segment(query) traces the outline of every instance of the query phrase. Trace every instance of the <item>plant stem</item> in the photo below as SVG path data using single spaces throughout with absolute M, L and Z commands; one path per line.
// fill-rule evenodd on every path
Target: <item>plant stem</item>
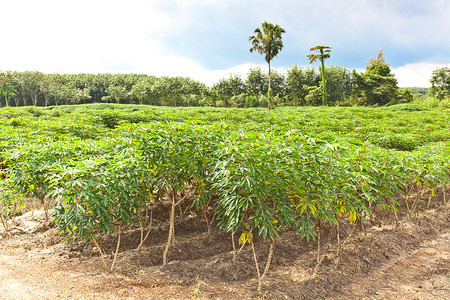
M 148 217 L 148 210 L 145 211 L 145 216 L 143 224 L 141 222 L 140 225 L 141 225 L 140 230 L 140 244 L 138 245 L 141 245 L 143 241 L 144 237 L 144 225 L 146 224 Z
M 404 195 L 404 199 L 406 204 L 407 209 L 407 213 L 408 217 L 410 216 L 411 212 L 409 207 L 408 196 L 409 193 L 405 193 Z
M 340 227 L 338 222 L 337 224 L 337 245 L 336 256 L 339 256 L 341 246 L 340 235 Z
M 109 270 L 108 269 L 104 256 L 103 252 L 100 246 L 97 241 L 97 239 L 94 235 L 93 240 L 93 241 L 98 250 L 99 251 L 102 262 L 105 269 L 105 270 Z
M 137 252 L 147 239 L 151 231 L 152 223 L 153 218 L 152 209 L 150 209 L 150 221 L 149 225 L 147 229 L 148 230 L 144 238 L 142 239 L 143 228 L 142 227 L 141 236 L 141 241 L 139 245 L 136 249 Z
M 317 253 L 317 263 L 319 262 L 320 258 L 321 242 L 321 231 L 319 227 L 318 232 L 318 238 Z
M 357 225 L 355 224 L 353 229 L 351 233 L 347 236 L 341 244 L 340 244 L 336 253 L 336 256 L 339 256 L 340 250 L 342 247 L 343 246 L 348 242 L 350 238 L 357 230 Z
M 167 255 L 173 238 L 174 232 L 174 225 L 175 207 L 176 207 L 175 202 L 175 194 L 173 190 L 172 191 L 172 203 L 170 216 L 169 223 L 169 234 L 167 244 L 163 254 L 163 265 L 164 267 L 167 263 Z
M 367 232 L 366 232 L 363 219 L 361 217 L 360 221 L 361 225 L 362 232 L 363 230 L 363 232 L 365 238 L 367 236 Z
M 233 233 L 232 231 L 231 236 L 233 248 L 233 262 L 237 262 L 236 261 L 237 254 L 236 249 L 234 235 L 234 231 Z
M 111 273 L 113 271 L 117 257 L 119 251 L 121 239 L 121 235 L 122 231 L 121 228 L 121 224 L 119 227 L 118 236 L 118 240 L 115 253 L 114 256 L 113 262 L 110 271 L 111 269 Z
M 253 254 L 253 256 L 257 272 L 258 278 L 258 285 L 257 290 L 260 294 L 262 290 L 262 280 L 259 268 L 256 254 L 254 246 L 253 239 L 251 243 Z
M 430 209 L 429 208 L 431 202 L 432 196 L 434 192 L 434 190 L 431 191 L 433 192 L 431 192 L 429 197 L 428 200 L 427 204 L 426 209 Z
M 261 279 L 264 279 L 270 267 L 271 261 L 273 257 L 274 247 L 275 243 L 275 239 L 272 239 L 269 249 L 269 252 L 268 257 L 264 271 L 262 277 L 261 275 Z

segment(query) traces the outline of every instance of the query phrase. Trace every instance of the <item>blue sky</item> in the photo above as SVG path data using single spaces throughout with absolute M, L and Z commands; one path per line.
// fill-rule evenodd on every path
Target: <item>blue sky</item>
M 39 0 L 0 0 L 2 37 L 2 46 L 0 50 L 0 70 L 37 70 L 48 73 L 142 73 L 159 76 L 187 76 L 210 85 L 232 73 L 245 74 L 250 67 L 266 65 L 262 55 L 249 52 L 250 44 L 247 38 L 265 21 L 280 25 L 287 31 L 283 36 L 284 48 L 273 61 L 272 66 L 283 70 L 295 64 L 309 66 L 307 55 L 311 47 L 318 45 L 332 46 L 331 58 L 326 63 L 345 66 L 362 72 L 368 59 L 382 49 L 384 54 L 401 86 L 428 86 L 432 70 L 450 64 L 450 0 L 444 0 L 283 0 L 153 0 L 108 0 Z

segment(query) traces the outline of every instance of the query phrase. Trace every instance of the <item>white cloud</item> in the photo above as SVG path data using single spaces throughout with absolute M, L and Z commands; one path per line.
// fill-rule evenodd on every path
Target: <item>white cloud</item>
M 348 0 L 340 2 L 333 0 L 313 1 L 307 0 L 253 1 L 229 0 L 130 0 L 125 2 L 116 0 L 80 0 L 76 1 L 46 0 L 15 0 L 2 2 L 0 24 L 2 31 L 2 45 L 0 49 L 0 70 L 37 70 L 48 73 L 143 73 L 158 76 L 187 76 L 210 85 L 222 78 L 234 73 L 245 75 L 250 67 L 256 66 L 249 61 L 261 62 L 261 67 L 266 68 L 263 58 L 249 52 L 248 37 L 261 20 L 277 23 L 286 29 L 285 47 L 277 59 L 276 66 L 284 66 L 307 63 L 306 51 L 316 43 L 326 43 L 333 47 L 331 62 L 344 64 L 356 68 L 361 67 L 365 60 L 381 49 L 387 49 L 386 53 L 403 53 L 393 57 L 402 58 L 403 63 L 387 59 L 393 65 L 403 65 L 405 61 L 428 61 L 406 65 L 392 69 L 401 86 L 428 86 L 431 73 L 438 65 L 432 63 L 448 63 L 448 43 L 445 38 L 450 32 L 449 3 L 443 0 L 430 0 L 426 5 L 419 1 L 374 1 Z M 416 54 L 414 59 L 408 58 L 409 52 Z M 219 66 L 220 70 L 214 70 L 212 65 Z M 341 61 L 332 59 L 339 56 Z M 401 43 L 403 48 L 396 48 Z
M 178 27 L 180 23 L 172 16 L 160 10 L 157 2 L 140 1 L 98 1 L 82 0 L 75 2 L 64 2 L 52 0 L 34 1 L 16 0 L 2 4 L 2 17 L 0 21 L 0 28 L 9 28 L 2 32 L 2 40 L 8 42 L 0 47 L 0 70 L 12 70 L 17 71 L 36 70 L 48 73 L 115 73 L 122 72 L 127 73 L 138 72 L 157 75 L 182 75 L 186 69 L 199 69 L 190 59 L 172 55 L 160 39 Z
M 432 72 L 438 68 L 444 67 L 449 65 L 438 64 L 434 64 L 423 62 L 418 63 L 409 64 L 395 68 L 392 68 L 392 73 L 395 74 L 395 78 L 397 78 L 399 87 L 431 87 L 430 81 Z

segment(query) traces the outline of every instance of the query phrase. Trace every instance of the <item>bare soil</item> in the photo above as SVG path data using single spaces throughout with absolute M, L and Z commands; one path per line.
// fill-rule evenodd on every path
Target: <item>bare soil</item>
M 337 256 L 337 227 L 325 226 L 321 229 L 321 247 L 320 264 L 317 268 L 317 241 L 307 241 L 294 231 L 287 231 L 276 241 L 272 265 L 264 282 L 262 294 L 256 294 L 257 278 L 251 247 L 246 245 L 233 263 L 231 234 L 214 227 L 209 236 L 206 223 L 202 217 L 193 215 L 178 218 L 175 230 L 176 240 L 169 252 L 169 263 L 162 268 L 162 257 L 168 233 L 167 215 L 155 220 L 147 242 L 136 252 L 140 239 L 140 230 L 128 230 L 121 235 L 121 243 L 115 267 L 112 272 L 105 270 L 94 243 L 83 241 L 63 242 L 56 229 L 46 219 L 43 211 L 33 211 L 16 218 L 9 235 L 0 227 L 0 299 L 353 299 L 450 299 L 450 213 L 439 190 L 428 204 L 428 195 L 423 195 L 412 217 L 398 212 L 397 220 L 392 212 L 375 210 L 365 226 L 344 222 L 339 229 L 341 248 Z M 111 267 L 117 243 L 117 234 L 100 236 L 99 243 L 105 254 L 106 263 Z M 256 240 L 255 243 L 260 269 L 264 269 L 269 247 L 268 241 Z

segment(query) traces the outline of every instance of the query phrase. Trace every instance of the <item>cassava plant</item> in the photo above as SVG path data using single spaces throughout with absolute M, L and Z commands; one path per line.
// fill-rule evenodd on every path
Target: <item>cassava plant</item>
M 208 145 L 202 137 L 202 132 L 196 132 L 189 127 L 183 126 L 170 125 L 149 133 L 142 139 L 141 148 L 146 166 L 153 185 L 158 189 L 157 193 L 165 195 L 166 200 L 170 201 L 170 206 L 169 233 L 166 247 L 163 254 L 163 265 L 167 264 L 169 250 L 172 243 L 175 238 L 175 209 L 187 199 L 194 198 L 195 187 L 205 183 L 204 179 L 207 174 L 205 167 L 205 155 L 208 151 Z

